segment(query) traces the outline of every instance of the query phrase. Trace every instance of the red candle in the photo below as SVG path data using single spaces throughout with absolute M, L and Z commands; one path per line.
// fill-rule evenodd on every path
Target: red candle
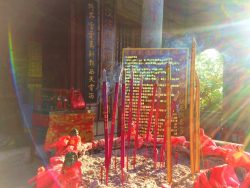
M 137 109 L 136 124 L 136 132 L 135 137 L 134 152 L 134 162 L 133 164 L 135 169 L 136 159 L 136 153 L 138 146 L 138 138 L 139 126 L 140 114 L 141 106 L 141 102 L 142 90 L 143 82 L 142 78 L 140 79 L 139 88 L 138 101 L 137 105 Z
M 161 89 L 159 86 L 157 93 L 157 100 L 156 107 L 155 122 L 154 137 L 154 156 L 155 168 L 156 166 L 157 161 L 158 157 L 158 154 L 156 146 L 157 139 L 158 129 L 158 125 L 159 111 L 160 101 Z
M 125 156 L 124 158 L 125 154 L 125 96 L 126 92 L 125 77 L 125 71 L 123 71 L 123 75 L 122 92 L 122 101 L 121 118 L 121 149 L 120 147 L 121 151 L 121 161 L 120 159 L 121 165 L 121 170 L 123 173 L 123 170 L 125 166 Z M 122 183 L 123 181 L 123 176 L 122 178 Z
M 149 135 L 151 127 L 152 119 L 154 108 L 155 100 L 155 96 L 158 83 L 158 80 L 156 80 L 156 82 L 153 87 L 153 92 L 151 104 L 151 110 L 150 108 L 148 123 L 146 135 L 146 148 L 148 145 L 149 139 Z
M 103 73 L 103 85 L 102 90 L 103 104 L 103 108 L 104 124 L 104 129 L 105 145 L 105 161 L 106 177 L 106 184 L 108 184 L 108 169 L 109 163 L 108 159 L 109 153 L 109 147 L 108 130 L 108 106 L 107 89 L 107 82 L 106 71 L 104 68 Z
M 130 98 L 129 111 L 128 124 L 127 139 L 128 146 L 126 147 L 130 148 L 130 138 L 131 132 L 132 118 L 133 114 L 131 113 L 133 113 L 132 109 L 133 105 L 133 85 L 134 79 L 133 68 L 131 65 L 130 71 L 131 75 L 130 84 Z M 128 169 L 128 165 L 129 161 L 128 157 L 129 159 L 128 154 L 129 150 L 127 150 L 127 171 Z
M 120 75 L 119 74 L 119 79 L 117 83 L 115 85 L 115 91 L 114 98 L 113 107 L 112 116 L 111 127 L 109 141 L 109 166 L 111 162 L 112 152 L 113 144 L 114 132 L 115 128 L 115 124 L 117 109 L 118 100 L 119 90 L 120 79 Z
M 122 186 L 124 183 L 124 169 L 121 169 L 121 176 Z

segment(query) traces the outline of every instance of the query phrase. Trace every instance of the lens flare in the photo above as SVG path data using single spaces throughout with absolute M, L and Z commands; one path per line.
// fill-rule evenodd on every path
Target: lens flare
M 23 123 L 25 127 L 28 132 L 30 138 L 33 143 L 34 146 L 36 151 L 39 156 L 43 161 L 44 164 L 47 164 L 46 160 L 43 153 L 42 153 L 41 149 L 37 146 L 33 136 L 30 128 L 31 126 L 27 118 L 27 114 L 26 116 L 25 111 L 23 104 L 19 89 L 17 82 L 16 66 L 15 61 L 13 44 L 13 40 L 11 28 L 11 25 L 8 25 L 8 48 L 10 60 L 11 76 L 13 84 L 15 94 L 17 99 L 19 110 L 21 113 Z

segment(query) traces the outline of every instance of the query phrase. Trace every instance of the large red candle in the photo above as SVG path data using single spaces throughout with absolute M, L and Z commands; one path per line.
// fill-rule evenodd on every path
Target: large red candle
M 130 71 L 131 75 L 130 82 L 130 88 L 129 109 L 128 125 L 127 137 L 128 149 L 130 148 L 130 138 L 131 134 L 132 118 L 133 114 L 131 113 L 133 113 L 132 109 L 133 105 L 133 89 L 134 77 L 133 68 L 131 65 Z M 127 150 L 127 169 L 128 171 L 128 167 L 129 159 L 128 154 L 129 150 Z
M 121 151 L 121 161 L 120 159 L 121 164 L 122 180 L 123 183 L 123 170 L 125 166 L 125 96 L 126 92 L 125 77 L 125 71 L 123 71 L 123 75 L 122 90 L 122 101 L 121 118 L 121 149 L 120 147 Z
M 158 86 L 157 97 L 156 109 L 155 118 L 155 122 L 154 137 L 154 157 L 155 166 L 156 168 L 156 164 L 158 159 L 158 154 L 156 146 L 157 141 L 158 127 L 159 110 L 160 102 L 161 88 L 159 87 Z
M 140 79 L 139 88 L 138 100 L 137 107 L 136 122 L 136 129 L 135 127 L 136 131 L 135 137 L 134 152 L 134 162 L 133 164 L 135 169 L 136 159 L 136 153 L 138 146 L 138 140 L 139 124 L 140 116 L 141 104 L 142 90 L 143 86 L 143 82 L 142 78 Z
M 153 87 L 153 91 L 151 105 L 151 110 L 150 108 L 148 123 L 146 135 L 146 146 L 148 146 L 149 139 L 149 135 L 151 127 L 152 119 L 154 108 L 155 100 L 155 96 L 158 83 L 158 80 L 156 80 L 156 82 Z
M 113 143 L 114 133 L 115 127 L 115 123 L 117 111 L 118 98 L 119 92 L 120 76 L 119 74 L 119 79 L 117 83 L 115 85 L 115 91 L 114 98 L 113 107 L 112 116 L 111 127 L 109 141 L 109 166 L 111 162 L 112 153 Z
M 106 184 L 108 184 L 108 168 L 109 164 L 108 160 L 109 152 L 109 147 L 108 130 L 108 106 L 107 89 L 107 82 L 106 71 L 104 68 L 103 73 L 103 83 L 102 92 L 103 104 L 103 108 L 104 124 L 104 129 L 105 145 L 105 161 L 106 177 Z

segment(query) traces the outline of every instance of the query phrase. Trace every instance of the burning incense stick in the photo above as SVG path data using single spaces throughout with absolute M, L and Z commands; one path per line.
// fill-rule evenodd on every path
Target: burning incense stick
M 167 133 L 166 138 L 167 146 L 166 151 L 166 155 L 167 173 L 167 180 L 170 185 L 172 182 L 172 154 L 171 137 L 171 82 L 171 69 L 169 63 L 166 67 L 166 72 L 167 76 L 166 81 L 166 135 Z
M 108 184 L 108 172 L 109 160 L 108 162 L 109 150 L 110 149 L 109 147 L 108 130 L 108 106 L 107 89 L 107 82 L 106 71 L 104 68 L 103 73 L 103 85 L 102 90 L 103 104 L 103 108 L 104 124 L 104 128 L 105 144 L 105 161 L 106 177 L 106 184 Z
M 142 77 L 141 77 L 139 85 L 138 103 L 137 104 L 137 110 L 136 125 L 136 129 L 135 127 L 136 131 L 135 139 L 134 150 L 134 162 L 133 164 L 135 169 L 136 161 L 136 153 L 138 146 L 138 140 L 139 124 L 140 117 L 141 105 L 141 99 L 142 93 L 143 81 Z
M 158 86 L 157 95 L 156 111 L 155 116 L 155 122 L 154 137 L 154 164 L 156 165 L 154 165 L 156 169 L 156 166 L 158 158 L 158 152 L 156 146 L 157 138 L 158 130 L 158 126 L 159 110 L 160 102 L 161 88 L 159 87 Z
M 155 100 L 155 96 L 158 84 L 158 80 L 156 80 L 156 82 L 153 87 L 153 91 L 151 105 L 151 110 L 150 108 L 148 123 L 146 135 L 146 151 L 148 154 L 148 149 L 149 135 L 151 131 L 150 129 L 151 129 L 152 118 L 154 109 Z
M 200 138 L 200 86 L 199 79 L 197 73 L 195 74 L 196 88 L 196 94 L 195 107 L 196 111 L 195 128 L 195 171 L 197 174 L 200 170 Z
M 109 167 L 110 165 L 112 156 L 113 140 L 114 136 L 115 124 L 117 109 L 118 99 L 119 92 L 120 78 L 120 74 L 119 77 L 118 82 L 116 82 L 115 87 L 115 92 L 114 97 L 112 116 L 111 127 L 109 141 Z
M 125 96 L 126 92 L 125 77 L 125 70 L 123 70 L 123 74 L 122 89 L 122 101 L 121 118 L 121 149 L 120 147 L 121 151 L 121 162 L 122 179 L 122 184 L 123 182 L 123 172 L 125 164 L 125 157 L 124 159 L 125 153 Z
M 192 176 L 194 176 L 194 89 L 195 65 L 195 53 L 196 47 L 194 39 L 192 45 L 191 58 L 190 75 L 190 101 L 189 122 L 190 140 L 190 165 Z

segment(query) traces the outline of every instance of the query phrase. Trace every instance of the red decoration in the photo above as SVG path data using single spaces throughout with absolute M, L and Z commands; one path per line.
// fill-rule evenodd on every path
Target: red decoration
M 45 150 L 47 150 L 47 151 L 53 148 L 57 149 L 56 150 L 56 156 L 63 155 L 64 155 L 70 151 L 74 151 L 78 152 L 80 150 L 81 142 L 81 137 L 79 136 L 62 136 L 64 137 L 60 137 L 57 142 L 45 146 Z
M 63 108 L 63 103 L 62 98 L 63 97 L 59 96 L 57 98 L 57 105 L 56 105 L 58 110 L 62 110 Z
M 39 168 L 38 170 L 37 176 L 33 178 L 29 181 L 30 184 L 34 182 L 35 182 L 36 186 L 36 188 L 77 188 L 81 185 L 82 181 L 82 176 L 81 167 L 82 163 L 78 161 L 71 166 L 67 168 L 63 167 L 63 164 L 55 165 L 51 168 L 47 170 L 43 168 Z M 43 170 L 39 170 L 39 169 L 41 169 Z
M 51 112 L 49 115 L 49 127 L 47 133 L 45 142 L 45 146 L 57 142 L 61 137 L 66 135 L 74 128 L 76 128 L 79 132 L 79 134 L 83 143 L 92 141 L 94 137 L 93 128 L 94 120 L 95 116 L 93 113 L 83 112 L 71 112 L 67 113 L 57 112 Z
M 227 163 L 234 167 L 243 167 L 247 169 L 249 172 L 250 170 L 250 153 L 242 151 L 236 152 L 238 151 L 232 151 L 230 152 L 229 152 L 225 159 Z
M 203 187 L 206 188 L 221 187 L 225 187 L 238 188 L 240 185 L 240 183 L 237 177 L 234 169 L 232 166 L 225 164 L 226 165 L 217 166 L 210 169 L 200 174 L 200 175 L 197 179 L 194 184 L 194 188 L 199 188 Z M 208 178 L 208 173 L 210 174 Z
M 241 188 L 249 188 L 250 186 L 250 172 L 248 172 L 245 177 L 245 178 L 240 187 Z
M 86 104 L 82 95 L 79 89 L 76 90 L 72 89 L 71 88 L 70 95 L 70 100 L 71 108 L 74 110 L 80 110 L 85 108 Z

